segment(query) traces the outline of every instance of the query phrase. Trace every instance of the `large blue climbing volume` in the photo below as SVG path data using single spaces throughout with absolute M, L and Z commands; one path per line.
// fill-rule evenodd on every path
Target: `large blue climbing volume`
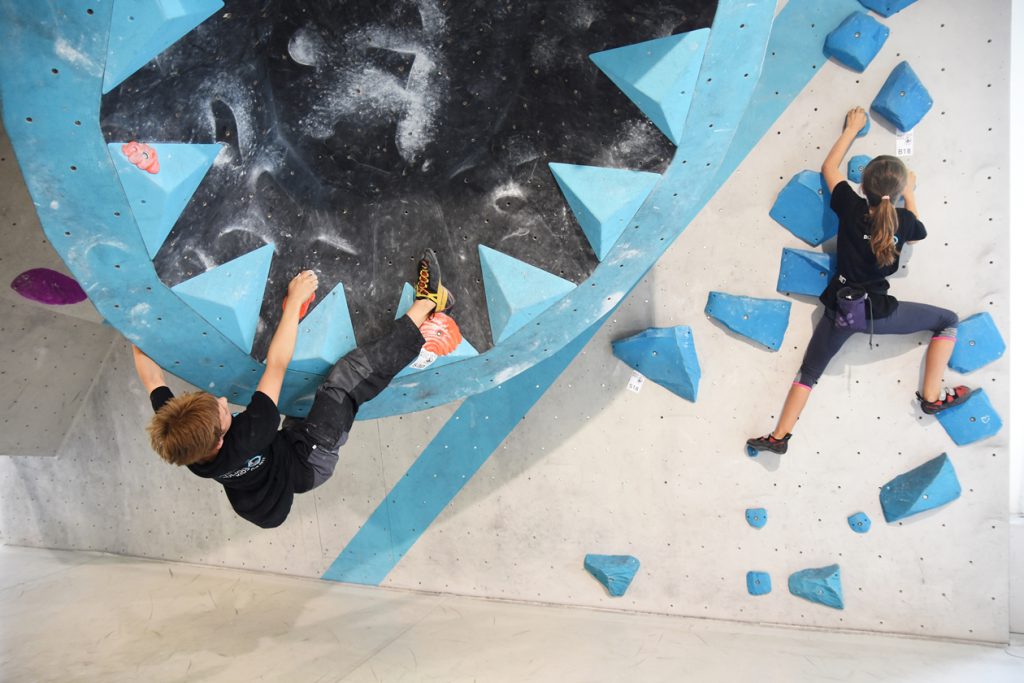
M 621 597 L 627 590 L 640 566 L 639 560 L 633 556 L 625 555 L 609 555 L 589 554 L 585 556 L 584 567 L 590 573 L 605 587 L 610 595 L 614 597 Z
M 787 301 L 733 295 L 723 292 L 711 291 L 705 309 L 706 314 L 718 320 L 731 330 L 748 338 L 774 351 L 780 348 L 788 325 L 791 303 Z
M 899 131 L 904 132 L 912 130 L 931 108 L 933 103 L 931 96 L 908 62 L 904 61 L 895 67 L 872 103 L 871 109 L 894 125 Z
M 898 12 L 913 4 L 917 0 L 860 0 L 861 4 L 865 7 L 872 10 L 885 17 L 889 17 Z
M 789 577 L 788 586 L 791 593 L 798 597 L 830 607 L 837 609 L 844 609 L 844 603 L 839 564 L 835 564 L 824 567 L 805 569 L 794 573 Z
M 835 272 L 836 266 L 836 255 L 795 249 L 783 248 L 776 290 L 781 293 L 797 294 L 817 297 L 826 287 Z
M 634 336 L 613 342 L 612 346 L 613 354 L 632 368 L 672 392 L 690 401 L 696 400 L 701 372 L 694 344 L 692 330 L 687 325 L 668 328 L 650 328 Z
M 221 150 L 221 144 L 202 144 L 152 143 L 147 146 L 157 154 L 159 172 L 154 173 L 144 170 L 129 162 L 122 150 L 122 143 L 110 143 L 108 147 L 112 161 L 135 217 L 150 257 L 154 257 L 160 248 Z
M 826 39 L 824 50 L 825 54 L 857 72 L 863 72 L 878 53 L 889 36 L 889 29 L 865 12 L 854 12 L 841 23 Z
M 830 192 L 826 186 L 822 175 L 818 172 L 804 170 L 795 175 L 780 192 L 770 211 L 770 217 L 801 239 L 814 247 L 836 235 L 838 231 L 838 216 L 830 209 Z
M 958 498 L 961 492 L 961 487 L 951 461 L 945 453 L 891 480 L 881 488 L 879 497 L 884 516 L 887 522 L 892 523 L 922 512 L 942 506 Z
M 690 32 L 666 37 L 592 54 L 590 58 L 640 109 L 674 144 L 679 145 L 711 29 L 700 29 Z
M 999 432 L 1002 426 L 1002 420 L 992 405 L 987 395 L 982 388 L 974 391 L 968 399 L 960 405 L 945 409 L 937 414 L 938 420 L 952 440 L 958 445 L 963 446 L 992 436 Z
M 247 352 L 251 350 L 268 275 L 274 252 L 274 245 L 268 244 L 264 246 L 179 284 L 172 288 L 177 295 L 242 350 Z
M 604 259 L 660 178 L 660 174 L 620 169 L 552 163 L 549 166 L 561 190 L 599 260 Z
M 493 339 L 496 344 L 506 339 L 546 310 L 553 304 L 575 288 L 573 283 L 493 249 L 480 245 L 479 252 L 483 274 L 485 293 Z
M 972 372 L 1002 357 L 1006 349 L 1005 343 L 990 314 L 985 311 L 961 321 L 958 327 L 956 344 L 948 364 L 950 368 L 962 373 Z
M 295 349 L 289 368 L 324 375 L 334 363 L 345 354 L 356 347 L 356 340 L 343 285 L 339 282 L 308 314 L 300 323 Z
M 136 0 L 132 3 L 119 0 L 114 3 L 108 42 L 102 92 L 107 93 L 206 19 L 224 5 L 220 0 Z

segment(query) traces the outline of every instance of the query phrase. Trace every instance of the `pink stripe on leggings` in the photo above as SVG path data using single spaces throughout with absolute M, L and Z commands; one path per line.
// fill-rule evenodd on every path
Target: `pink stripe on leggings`
M 932 340 L 943 340 L 956 341 L 956 337 L 944 336 L 934 336 L 933 335 Z
M 800 386 L 808 390 L 812 390 L 812 387 L 802 383 L 794 381 L 792 385 L 799 386 Z

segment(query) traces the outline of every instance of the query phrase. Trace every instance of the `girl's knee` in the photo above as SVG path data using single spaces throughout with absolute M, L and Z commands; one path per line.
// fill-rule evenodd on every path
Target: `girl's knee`
M 956 339 L 959 322 L 959 316 L 953 311 L 943 309 L 939 322 L 935 330 L 935 337 L 942 338 Z

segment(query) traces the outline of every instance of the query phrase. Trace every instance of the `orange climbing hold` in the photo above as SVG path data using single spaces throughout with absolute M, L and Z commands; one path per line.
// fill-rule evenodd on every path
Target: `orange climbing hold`
M 443 313 L 435 313 L 420 326 L 420 332 L 426 340 L 423 349 L 439 356 L 447 355 L 456 350 L 463 340 L 460 329 L 454 319 Z
M 160 169 L 158 156 L 156 150 L 148 145 L 134 141 L 131 141 L 122 145 L 121 150 L 130 162 L 139 168 L 152 174 L 158 174 Z

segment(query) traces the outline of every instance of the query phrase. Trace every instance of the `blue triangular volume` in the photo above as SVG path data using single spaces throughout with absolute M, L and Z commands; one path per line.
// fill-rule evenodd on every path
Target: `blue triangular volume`
M 942 506 L 958 498 L 961 493 L 961 487 L 951 461 L 945 453 L 891 480 L 881 488 L 879 496 L 884 516 L 887 522 L 892 523 L 922 512 Z
M 575 288 L 573 283 L 485 246 L 480 245 L 479 250 L 492 336 L 496 345 L 513 334 Z
M 590 58 L 644 113 L 674 144 L 679 145 L 711 29 L 704 28 L 693 31 L 591 54 Z
M 159 172 L 154 174 L 133 165 L 122 152 L 122 143 L 110 143 L 107 147 L 151 258 L 157 253 L 222 148 L 221 144 L 196 144 L 158 143 L 147 145 L 156 151 L 159 164 Z
M 595 577 L 607 589 L 609 594 L 614 597 L 620 597 L 625 593 L 639 568 L 640 563 L 637 558 L 627 555 L 608 555 L 586 554 L 584 564 L 585 569 Z
M 840 610 L 844 608 L 844 602 L 841 581 L 840 568 L 837 563 L 826 567 L 806 569 L 791 574 L 788 581 L 788 586 L 791 594 L 820 604 Z
M 787 328 L 791 306 L 791 302 L 734 295 L 722 292 L 712 291 L 709 295 L 705 310 L 707 315 L 720 321 L 732 331 L 749 338 L 774 351 L 779 350 Z
M 415 300 L 415 289 L 408 283 L 403 283 L 403 287 L 399 302 L 395 311 L 395 320 L 397 320 L 408 312 Z
M 550 169 L 599 260 L 603 260 L 659 180 L 661 175 L 647 172 L 557 163 L 549 163 Z
M 678 326 L 670 328 L 650 328 L 634 336 L 613 342 L 612 349 L 615 356 L 646 377 L 687 400 L 696 401 L 701 373 L 691 328 L 687 326 Z
M 356 340 L 343 285 L 339 283 L 326 297 L 315 306 L 300 323 L 298 336 L 292 361 L 289 365 L 291 369 L 323 375 L 342 356 L 356 347 Z
M 102 92 L 107 93 L 147 63 L 197 26 L 223 6 L 222 0 L 115 0 L 110 28 Z
M 210 270 L 171 288 L 177 295 L 211 324 L 244 351 L 250 352 L 258 322 L 269 270 L 274 253 L 274 245 L 268 244 L 260 248 Z
M 826 287 L 835 272 L 837 261 L 836 255 L 788 248 L 784 248 L 782 255 L 776 289 L 778 292 L 814 296 L 818 296 Z

